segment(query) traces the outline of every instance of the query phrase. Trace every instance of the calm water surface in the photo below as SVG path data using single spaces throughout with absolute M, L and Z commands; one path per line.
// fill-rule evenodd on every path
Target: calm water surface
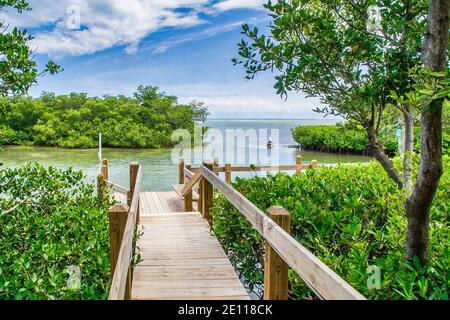
M 279 144 L 274 145 L 273 150 L 266 150 L 265 141 L 250 142 L 249 145 L 237 145 L 235 153 L 245 152 L 247 158 L 252 149 L 258 149 L 269 154 L 276 151 L 279 156 L 279 164 L 294 164 L 296 155 L 301 154 L 305 163 L 316 160 L 320 163 L 344 163 L 369 161 L 369 157 L 350 155 L 340 155 L 316 152 L 299 151 L 285 146 L 295 143 L 291 136 L 291 128 L 300 125 L 331 124 L 335 122 L 320 120 L 210 120 L 205 124 L 209 127 L 217 129 L 224 133 L 228 129 L 241 129 L 245 130 L 252 129 L 258 130 L 265 129 L 271 130 L 278 129 L 280 137 Z M 143 189 L 147 191 L 161 191 L 170 190 L 172 184 L 178 183 L 178 173 L 177 164 L 173 164 L 171 160 L 171 150 L 113 149 L 103 149 L 103 157 L 109 159 L 110 167 L 109 174 L 111 180 L 128 188 L 128 169 L 129 163 L 133 160 L 137 161 L 143 165 Z M 0 153 L 0 161 L 6 166 L 17 166 L 36 161 L 45 166 L 53 166 L 59 168 L 65 168 L 72 167 L 85 173 L 87 180 L 94 181 L 99 169 L 97 150 L 70 150 L 57 148 L 14 146 L 5 146 Z M 238 176 L 256 175 L 254 173 L 243 173 Z

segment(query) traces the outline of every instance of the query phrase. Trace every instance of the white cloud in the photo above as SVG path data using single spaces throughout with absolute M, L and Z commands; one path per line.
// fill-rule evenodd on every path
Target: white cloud
M 185 43 L 206 39 L 217 35 L 226 32 L 239 28 L 240 28 L 245 21 L 239 21 L 221 25 L 215 26 L 207 28 L 195 33 L 189 33 L 179 36 L 174 36 L 166 40 L 159 42 L 156 44 L 152 44 L 143 50 L 151 49 L 155 53 L 163 53 L 169 49 Z
M 7 19 L 8 23 L 15 26 L 37 28 L 32 46 L 40 53 L 46 53 L 54 57 L 59 57 L 69 55 L 75 56 L 93 53 L 120 45 L 126 46 L 125 52 L 132 54 L 138 50 L 140 41 L 150 34 L 166 27 L 184 28 L 198 25 L 206 22 L 198 14 L 203 13 L 216 13 L 241 8 L 261 8 L 265 0 L 225 0 L 214 4 L 209 0 L 93 0 L 29 0 L 32 11 L 19 14 L 12 12 L 3 12 L 1 17 Z M 175 44 L 167 42 L 154 50 L 161 52 Z M 78 23 L 82 28 L 73 29 Z
M 225 0 L 213 5 L 214 10 L 215 9 L 221 11 L 225 11 L 235 9 L 242 9 L 247 8 L 260 9 L 264 6 L 262 5 L 268 1 L 266 0 Z
M 306 98 L 304 93 L 290 92 L 287 100 L 282 99 L 274 91 L 271 76 L 267 75 L 263 79 L 252 81 L 246 81 L 242 79 L 236 83 L 200 83 L 177 85 L 164 85 L 164 89 L 169 93 L 178 96 L 180 102 L 185 103 L 194 100 L 204 102 L 210 113 L 211 118 L 233 117 L 242 118 L 286 118 L 319 119 L 324 116 L 312 111 L 315 107 L 324 107 L 317 98 Z

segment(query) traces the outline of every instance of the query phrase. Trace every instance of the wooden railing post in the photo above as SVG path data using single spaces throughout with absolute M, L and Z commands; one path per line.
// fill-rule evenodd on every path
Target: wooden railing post
M 297 155 L 296 158 L 296 173 L 301 173 L 302 169 L 302 157 L 301 155 Z
M 184 184 L 185 182 L 185 177 L 184 172 L 185 164 L 183 159 L 180 159 L 179 162 L 179 184 Z
M 126 204 L 117 204 L 109 209 L 109 229 L 110 251 L 110 266 L 111 280 L 112 280 L 114 273 L 123 236 L 128 216 L 129 208 Z
M 139 169 L 139 163 L 138 163 L 134 161 L 130 163 L 130 186 L 128 194 L 128 206 L 131 206 L 133 200 L 133 196 L 135 189 L 136 182 L 137 176 Z M 138 204 L 138 210 L 136 220 L 138 224 L 140 217 L 139 206 Z M 139 199 L 135 200 L 139 202 Z
M 269 244 L 267 241 L 265 247 L 264 279 L 264 300 L 287 300 L 288 296 L 288 265 Z M 284 230 L 290 233 L 290 215 L 283 207 L 272 207 L 267 210 L 267 215 Z
M 200 212 L 203 216 L 203 190 L 202 192 L 203 186 L 203 179 L 201 179 L 199 183 L 198 191 L 199 199 L 198 197 L 197 208 L 198 212 Z
M 184 197 L 184 211 L 187 212 L 192 212 L 193 210 L 193 192 L 191 189 Z M 192 169 L 191 165 L 186 165 L 186 169 L 188 169 L 189 171 L 193 171 L 190 169 Z M 183 177 L 184 175 L 184 170 L 183 172 Z
M 122 204 L 117 204 L 109 209 L 109 228 L 110 250 L 110 276 L 112 281 L 117 263 L 119 253 L 129 213 L 129 206 Z M 127 279 L 127 283 L 125 293 L 125 300 L 131 300 L 131 276 L 132 278 L 131 267 L 128 272 Z
M 202 192 L 201 200 L 202 214 L 205 219 L 211 224 L 211 218 L 210 211 L 212 206 L 213 196 L 213 187 L 211 183 L 206 179 L 202 177 L 201 184 L 201 194 Z M 213 171 L 213 164 L 204 161 L 203 166 L 204 166 L 211 171 Z
M 311 163 L 311 168 L 315 169 L 318 168 L 318 161 L 316 160 L 312 160 Z
M 107 199 L 107 193 L 105 185 L 105 180 L 103 175 L 101 174 L 100 173 L 97 177 L 97 195 L 99 198 L 99 199 L 103 200 L 103 201 Z
M 227 163 L 229 164 L 225 164 L 225 179 L 228 184 L 231 184 L 232 179 L 231 174 L 232 176 L 231 168 L 231 164 Z
M 108 161 L 107 159 L 103 159 L 102 162 L 102 168 L 101 172 L 105 180 L 109 180 L 109 166 Z
M 215 169 L 215 168 L 219 167 L 219 159 L 217 158 L 214 159 L 213 169 Z M 216 175 L 219 176 L 219 172 L 216 172 Z

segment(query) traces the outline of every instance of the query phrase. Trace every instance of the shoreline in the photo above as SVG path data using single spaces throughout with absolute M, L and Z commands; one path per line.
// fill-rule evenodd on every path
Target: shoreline
M 348 151 L 328 150 L 323 150 L 319 148 L 303 147 L 299 144 L 293 144 L 289 145 L 285 145 L 285 147 L 293 149 L 308 151 L 315 152 L 327 153 L 331 154 L 344 155 L 352 155 L 365 156 L 372 157 L 372 154 L 369 152 Z

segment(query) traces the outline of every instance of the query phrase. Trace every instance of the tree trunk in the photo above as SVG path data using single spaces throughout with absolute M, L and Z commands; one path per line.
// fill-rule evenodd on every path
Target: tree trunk
M 437 189 L 442 172 L 442 101 L 434 100 L 430 106 L 422 108 L 420 121 L 421 129 L 421 160 L 416 182 L 412 193 L 406 202 L 406 213 L 408 221 L 407 232 L 407 246 L 406 251 L 407 259 L 412 260 L 416 255 L 422 264 L 426 264 L 429 233 L 429 211 Z M 430 0 L 428 16 L 428 24 L 423 46 L 422 59 L 423 64 L 438 72 L 445 69 L 448 39 L 450 0 Z
M 414 125 L 413 106 L 402 106 L 402 110 L 404 119 L 404 145 L 405 147 L 403 159 L 403 183 L 405 194 L 409 195 L 411 193 L 412 185 L 412 158 L 414 146 Z
M 372 153 L 375 158 L 382 166 L 389 176 L 397 185 L 399 189 L 403 189 L 403 184 L 402 179 L 398 171 L 394 166 L 393 163 L 385 153 L 384 151 L 384 147 L 379 143 L 377 135 L 375 129 L 371 126 L 366 129 L 368 136 L 369 142 Z

